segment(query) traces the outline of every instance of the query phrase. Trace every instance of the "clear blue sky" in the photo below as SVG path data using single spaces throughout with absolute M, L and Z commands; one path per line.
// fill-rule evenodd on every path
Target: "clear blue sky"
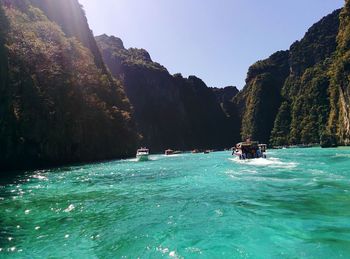
M 79 0 L 86 12 L 90 26 L 95 35 L 105 34 L 118 36 L 123 40 L 126 47 L 136 47 L 148 50 L 153 60 L 162 64 L 173 74 L 179 72 L 185 76 L 195 75 L 203 79 L 210 86 L 222 87 L 229 85 L 234 85 L 243 88 L 248 67 L 259 59 L 263 59 L 269 56 L 277 50 L 287 49 L 296 40 L 301 39 L 310 26 L 334 10 L 343 6 L 344 0 L 295 0 L 291 1 L 283 0 Z

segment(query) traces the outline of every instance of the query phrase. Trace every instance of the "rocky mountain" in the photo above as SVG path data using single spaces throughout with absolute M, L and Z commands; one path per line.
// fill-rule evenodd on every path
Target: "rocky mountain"
M 132 48 L 126 49 L 119 38 L 102 35 L 95 38 L 90 29 L 84 12 L 77 0 L 0 0 L 0 171 L 127 157 L 133 155 L 137 146 L 142 143 L 155 151 L 162 151 L 167 148 L 186 150 L 197 148 L 210 149 L 229 147 L 241 139 L 248 137 L 275 145 L 307 143 L 322 143 L 329 146 L 337 144 L 350 145 L 350 0 L 346 0 L 345 7 L 325 17 L 311 27 L 302 39 L 293 43 L 289 50 L 276 52 L 268 58 L 257 62 L 249 68 L 245 87 L 239 92 L 236 87 L 210 88 L 200 79 L 194 76 L 184 77 L 180 74 L 171 75 L 165 67 L 153 61 L 147 50 Z
M 239 93 L 239 90 L 234 86 L 226 86 L 228 87 L 220 88 L 212 88 L 212 90 L 214 93 L 216 97 L 217 101 L 220 105 L 222 109 L 228 117 L 230 114 L 232 107 L 232 101 L 235 96 Z
M 289 73 L 288 58 L 289 52 L 282 51 L 274 54 L 268 59 L 258 62 L 249 68 L 245 87 L 234 99 L 241 121 L 241 135 L 243 140 L 249 137 L 268 144 L 270 133 L 273 127 L 274 120 L 282 101 L 281 90 L 284 81 Z
M 208 148 L 220 148 L 229 146 L 239 139 L 238 126 L 225 111 L 226 102 L 236 94 L 237 90 L 229 88 L 222 91 L 209 89 L 203 81 L 194 76 L 183 78 L 181 74 L 172 75 L 161 65 L 153 61 L 146 50 L 132 48 L 126 49 L 120 39 L 113 36 L 102 35 L 96 37 L 103 59 L 111 72 L 115 77 L 122 81 L 127 95 L 135 111 L 135 119 L 139 130 L 144 137 L 143 144 L 156 151 L 162 151 L 167 148 L 179 149 Z
M 234 99 L 235 108 L 239 109 L 242 123 L 241 132 L 242 137 L 251 137 L 275 145 L 297 144 L 304 143 L 319 143 L 321 138 L 328 135 L 336 135 L 339 144 L 347 144 L 349 137 L 347 130 L 347 96 L 345 89 L 348 89 L 347 81 L 342 81 L 347 72 L 338 70 L 343 66 L 336 62 L 341 63 L 348 59 L 342 43 L 348 29 L 347 24 L 349 17 L 345 8 L 341 10 L 337 10 L 322 19 L 308 30 L 303 39 L 294 43 L 288 51 L 277 52 L 267 59 L 256 63 L 249 70 L 245 87 Z
M 129 156 L 135 152 L 138 137 L 131 118 L 131 107 L 120 83 L 114 80 L 105 67 L 93 36 L 89 28 L 83 11 L 76 0 L 51 1 L 47 0 L 0 0 L 0 71 L 1 75 L 0 130 L 0 170 L 27 168 L 124 157 Z
M 349 48 L 350 34 L 349 30 L 350 21 L 349 0 L 347 0 L 345 6 L 342 10 L 337 10 L 323 18 L 308 30 L 302 39 L 292 44 L 289 50 L 276 52 L 268 58 L 257 62 L 250 67 L 247 76 L 245 88 L 239 92 L 235 88 L 219 89 L 212 89 L 218 103 L 226 117 L 222 124 L 216 124 L 224 130 L 228 129 L 231 134 L 231 139 L 244 139 L 248 137 L 274 145 L 280 145 L 327 142 L 333 145 L 337 143 L 346 145 L 350 144 L 350 97 L 348 72 Z M 138 123 L 143 115 L 138 111 L 140 107 L 145 110 L 144 106 L 140 106 L 141 100 L 136 101 L 135 97 L 141 98 L 152 92 L 162 91 L 159 89 L 155 90 L 154 85 L 158 85 L 163 91 L 176 92 L 180 85 L 186 85 L 186 79 L 181 78 L 180 83 L 171 90 L 175 76 L 169 75 L 165 68 L 151 60 L 149 55 L 145 50 L 125 49 L 120 39 L 104 36 L 97 39 L 103 58 L 114 76 L 121 79 L 125 84 L 127 94 L 135 108 Z M 139 78 L 139 73 L 130 74 L 136 67 L 141 71 L 156 71 L 163 76 L 153 74 L 152 82 L 145 83 L 150 75 L 144 75 L 142 82 L 129 82 L 135 78 Z M 191 125 L 189 120 L 183 119 L 190 129 L 199 129 L 195 123 Z M 147 89 L 147 93 L 141 95 L 137 88 L 143 86 Z M 182 100 L 175 96 L 176 102 L 183 108 Z M 179 117 L 184 118 L 189 112 L 182 109 L 183 114 Z M 221 132 L 228 135 L 222 138 L 227 143 L 229 133 Z M 139 125 L 148 125 L 148 121 L 142 121 Z M 240 138 L 236 134 L 238 126 L 240 130 Z M 163 77 L 167 80 L 161 82 L 156 80 Z M 182 132 L 178 139 L 185 139 Z M 153 135 L 148 131 L 144 135 Z M 148 143 L 153 143 L 152 136 Z M 222 116 L 217 113 L 216 118 Z M 192 120 L 197 120 L 195 115 Z

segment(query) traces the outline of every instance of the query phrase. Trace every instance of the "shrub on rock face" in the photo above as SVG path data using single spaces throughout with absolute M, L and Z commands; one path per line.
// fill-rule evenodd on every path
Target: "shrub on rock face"
M 336 137 L 334 134 L 326 133 L 325 133 L 321 136 L 320 140 L 320 144 L 322 148 L 326 148 L 335 147 L 337 146 L 337 142 Z

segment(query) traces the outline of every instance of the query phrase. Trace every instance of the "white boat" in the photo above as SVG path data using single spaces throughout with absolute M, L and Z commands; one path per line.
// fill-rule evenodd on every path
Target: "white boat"
M 141 148 L 137 150 L 137 152 L 136 157 L 138 161 L 148 161 L 149 159 L 149 149 L 145 148 Z

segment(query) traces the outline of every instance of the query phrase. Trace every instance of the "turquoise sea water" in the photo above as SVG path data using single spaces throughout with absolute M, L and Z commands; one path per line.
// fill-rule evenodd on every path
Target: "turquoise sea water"
M 207 154 L 186 154 L 169 157 L 160 155 L 152 156 L 152 162 L 139 162 L 129 160 L 30 172 L 13 179 L 0 180 L 0 258 L 233 258 L 350 258 L 350 148 L 330 149 L 312 148 L 308 149 L 269 150 L 267 159 L 240 162 L 232 158 L 230 152 L 222 152 Z

